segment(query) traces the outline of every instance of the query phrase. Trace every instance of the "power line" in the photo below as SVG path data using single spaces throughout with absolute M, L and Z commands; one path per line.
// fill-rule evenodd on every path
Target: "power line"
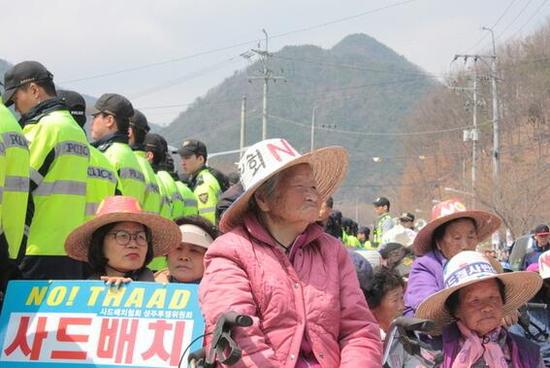
M 499 39 L 517 20 L 523 13 L 531 3 L 532 1 L 533 0 L 528 0 L 524 6 L 519 12 L 513 20 L 500 32 L 498 36 L 495 37 L 495 41 Z
M 314 97 L 320 95 L 325 95 L 328 93 L 356 90 L 376 86 L 384 86 L 401 85 L 414 82 L 425 82 L 427 77 L 421 77 L 417 77 L 392 81 L 374 82 L 360 85 L 321 90 L 308 90 L 294 93 L 293 96 L 310 95 Z M 181 104 L 159 105 L 136 107 L 141 110 L 171 108 L 191 106 L 197 101 Z M 221 100 L 214 102 L 207 102 L 201 101 L 202 104 L 212 106 L 235 102 L 240 102 L 242 98 L 234 98 L 230 99 Z M 269 100 L 285 98 L 289 98 L 289 94 L 280 94 L 271 96 Z M 260 100 L 263 96 L 250 96 L 247 98 Z M 343 98 L 348 98 L 351 96 L 340 96 Z M 313 91 L 317 93 L 312 94 Z
M 261 40 L 259 39 L 252 40 L 241 42 L 226 46 L 203 51 L 188 55 L 140 65 L 133 67 L 121 69 L 114 71 L 96 74 L 84 77 L 60 81 L 59 84 L 69 84 L 94 79 L 103 78 L 115 75 L 142 70 L 154 67 L 182 61 L 219 52 L 250 45 L 255 45 Z M 292 34 L 305 32 L 311 30 L 328 26 L 334 24 L 343 22 L 361 17 L 395 7 L 407 4 L 419 0 L 408 0 L 369 10 L 355 15 L 337 19 L 308 27 L 297 29 L 272 36 L 269 38 L 278 38 L 287 36 Z
M 471 126 L 462 126 L 464 127 L 459 127 L 443 129 L 412 132 L 396 132 L 392 133 L 384 132 L 367 132 L 361 131 L 345 130 L 333 128 L 327 129 L 327 131 L 344 134 L 354 135 L 369 136 L 411 136 L 424 135 L 446 133 L 450 132 L 459 131 L 465 129 L 471 128 Z M 310 128 L 312 124 L 300 122 L 290 119 L 270 114 L 269 116 L 282 121 L 304 128 Z M 478 126 L 489 125 L 493 124 L 489 122 L 484 124 L 478 124 Z M 316 129 L 322 129 L 321 127 Z
M 187 74 L 182 76 L 152 87 L 139 91 L 134 94 L 130 95 L 129 99 L 135 99 L 143 97 L 162 90 L 184 83 L 219 69 L 226 66 L 228 62 L 238 60 L 235 56 L 209 66 L 197 71 L 193 72 Z
M 532 14 L 525 23 L 510 36 L 509 35 L 508 39 L 512 39 L 515 35 L 520 33 L 526 25 L 530 23 L 533 18 L 538 15 L 540 11 L 547 2 L 549 0 L 543 0 L 541 4 L 539 6 Z
M 490 27 L 488 28 L 494 29 L 503 18 L 504 16 L 515 2 L 517 0 L 512 0 L 504 10 L 503 12 L 494 24 Z M 489 36 L 486 32 L 474 45 L 467 49 L 468 50 L 464 53 L 467 53 L 478 46 L 479 45 Z
M 316 25 L 311 26 L 282 33 L 274 35 L 270 38 L 277 38 L 286 36 L 291 34 L 300 33 L 312 30 L 343 22 L 350 20 L 355 19 L 378 12 L 410 3 L 417 1 L 418 0 L 406 0 L 408 1 L 403 1 L 373 9 L 354 15 L 341 18 Z
M 329 63 L 310 59 L 289 57 L 277 55 L 273 55 L 274 58 L 284 60 L 301 62 L 319 65 L 324 66 L 345 68 L 355 70 L 361 71 L 378 72 L 384 73 L 403 74 L 415 75 L 419 76 L 430 77 L 436 79 L 444 76 L 420 71 L 416 72 L 412 71 L 406 71 L 403 69 L 399 71 L 388 69 L 379 69 L 347 64 L 337 63 Z

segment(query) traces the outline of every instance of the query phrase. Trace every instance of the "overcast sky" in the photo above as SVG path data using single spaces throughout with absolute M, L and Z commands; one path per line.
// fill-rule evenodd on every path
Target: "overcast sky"
M 155 123 L 168 123 L 191 102 L 238 69 L 244 68 L 248 64 L 239 55 L 263 39 L 262 28 L 272 37 L 269 41 L 270 51 L 276 51 L 286 45 L 314 44 L 328 49 L 350 33 L 367 33 L 432 74 L 441 75 L 449 71 L 449 64 L 456 53 L 489 51 L 490 41 L 489 33 L 481 30 L 481 26 L 493 26 L 498 43 L 528 34 L 545 22 L 550 9 L 548 0 L 320 0 L 91 0 L 87 1 L 49 0 L 1 0 L 0 22 L 3 32 L 0 42 L 0 57 L 12 63 L 32 59 L 40 61 L 54 74 L 57 83 L 67 88 L 97 96 L 105 92 L 117 92 L 125 95 Z

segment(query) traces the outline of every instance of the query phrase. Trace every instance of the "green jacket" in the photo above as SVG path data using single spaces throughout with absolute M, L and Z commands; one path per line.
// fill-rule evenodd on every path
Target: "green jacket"
M 105 197 L 115 195 L 119 180 L 116 171 L 112 165 L 102 152 L 90 145 L 90 161 L 88 169 L 87 182 L 86 202 L 85 219 L 88 220 L 94 217 L 98 206 Z
M 89 146 L 83 131 L 77 124 L 67 110 L 56 110 L 39 116 L 37 120 L 28 122 L 23 129 L 24 134 L 29 144 L 30 158 L 30 170 L 32 203 L 34 211 L 32 216 L 27 216 L 27 223 L 29 227 L 28 241 L 26 247 L 26 255 L 56 255 L 65 255 L 64 242 L 69 233 L 84 221 L 86 198 L 87 172 L 89 161 Z
M 3 214 L 10 214 L 2 217 L 2 226 L 3 236 L 0 236 L 0 243 L 4 241 L 7 242 L 10 258 L 14 259 L 17 258 L 24 234 L 25 220 L 29 191 L 29 148 L 20 126 L 8 109 L 0 102 L 0 134 L 2 138 L 5 151 L 5 158 L 3 192 L 1 202 Z
M 137 199 L 142 207 L 143 209 L 145 194 L 145 177 L 136 157 L 128 144 L 117 142 L 113 142 L 104 152 L 104 154 L 114 167 L 120 179 L 120 190 L 122 195 L 131 196 Z
M 211 174 L 209 170 L 205 167 L 197 174 L 194 180 L 195 185 L 192 189 L 198 201 L 198 209 L 199 215 L 205 218 L 215 224 L 217 223 L 216 214 L 216 206 L 219 200 L 219 196 L 221 195 L 221 188 L 216 178 Z
M 160 191 L 158 183 L 157 178 L 150 164 L 146 158 L 144 151 L 133 151 L 137 159 L 145 178 L 145 185 L 146 183 L 144 199 L 143 210 L 149 213 L 159 214 L 161 210 L 161 202 Z

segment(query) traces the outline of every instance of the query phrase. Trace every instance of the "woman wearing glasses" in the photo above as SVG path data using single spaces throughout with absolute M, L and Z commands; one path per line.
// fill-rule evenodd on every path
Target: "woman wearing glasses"
M 158 215 L 144 213 L 136 199 L 132 197 L 120 196 L 114 196 L 105 198 L 98 208 L 95 218 L 83 224 L 74 230 L 66 239 L 65 248 L 68 255 L 74 259 L 87 262 L 93 274 L 89 279 L 100 279 L 117 286 L 124 282 L 132 281 L 154 281 L 154 274 L 145 266 L 156 256 L 165 255 L 171 246 L 178 245 L 181 241 L 181 233 L 175 223 Z

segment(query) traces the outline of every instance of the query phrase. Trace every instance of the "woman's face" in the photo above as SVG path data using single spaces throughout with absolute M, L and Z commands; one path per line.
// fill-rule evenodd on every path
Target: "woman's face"
M 466 250 L 475 250 L 478 240 L 477 231 L 475 226 L 473 220 L 464 218 L 454 220 L 447 225 L 443 237 L 436 243 L 439 249 L 447 260 L 451 258 L 460 252 Z
M 318 217 L 321 205 L 320 196 L 316 187 L 316 182 L 311 167 L 306 164 L 302 164 L 290 168 L 285 171 L 281 179 L 277 185 L 274 193 L 271 198 L 264 198 L 264 204 L 262 210 L 272 219 L 280 223 L 294 223 L 296 222 L 309 224 L 315 222 Z
M 456 318 L 466 325 L 469 329 L 475 332 L 481 337 L 499 326 L 503 317 L 503 303 L 497 282 L 494 278 L 472 284 L 459 290 L 459 303 L 456 314 Z
M 382 298 L 380 305 L 375 308 L 372 308 L 372 312 L 373 312 L 381 328 L 386 332 L 389 327 L 394 319 L 402 314 L 404 310 L 404 295 L 403 287 L 399 286 L 391 290 L 386 293 Z
M 107 266 L 116 271 L 123 273 L 134 271 L 143 268 L 148 248 L 146 230 L 144 225 L 134 222 L 119 222 L 106 235 L 103 242 L 103 252 L 105 257 L 108 261 Z
M 168 270 L 169 268 L 170 275 L 180 282 L 190 282 L 198 280 L 202 278 L 204 271 L 203 259 L 206 251 L 206 248 L 187 243 L 181 243 L 176 247 L 172 247 L 167 256 Z

